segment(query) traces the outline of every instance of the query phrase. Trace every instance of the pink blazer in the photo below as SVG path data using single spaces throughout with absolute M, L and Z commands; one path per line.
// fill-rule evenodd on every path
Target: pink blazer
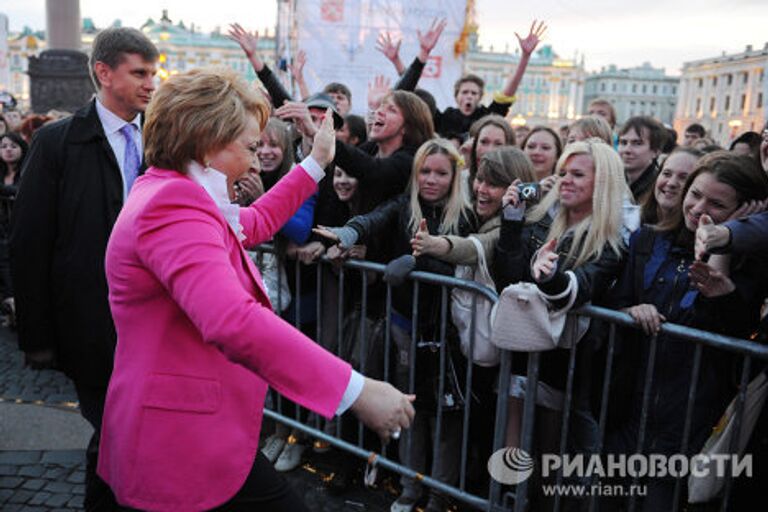
M 204 189 L 186 176 L 175 171 L 151 168 L 137 180 L 113 230 L 105 256 L 110 304 L 118 336 L 114 369 L 107 394 L 97 472 L 109 484 L 121 504 L 145 510 L 200 510 L 213 508 L 229 500 L 243 485 L 257 453 L 265 396 L 268 384 L 290 399 L 328 418 L 335 413 L 349 380 L 352 368 L 273 314 L 259 274 L 236 235 Z M 239 210 L 247 246 L 270 239 L 317 187 L 312 178 L 298 165 L 251 207 Z

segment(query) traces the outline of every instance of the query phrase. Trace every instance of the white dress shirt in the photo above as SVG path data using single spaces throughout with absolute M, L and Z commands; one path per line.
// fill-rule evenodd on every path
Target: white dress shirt
M 124 166 L 126 143 L 125 139 L 120 131 L 123 126 L 127 124 L 131 124 L 135 125 L 136 129 L 131 131 L 138 151 L 139 155 L 143 155 L 141 117 L 138 113 L 134 119 L 128 122 L 119 117 L 108 109 L 96 98 L 96 110 L 104 132 L 111 147 L 121 172 L 120 173 L 123 185 L 123 200 L 127 197 L 128 192 L 126 188 L 123 165 Z

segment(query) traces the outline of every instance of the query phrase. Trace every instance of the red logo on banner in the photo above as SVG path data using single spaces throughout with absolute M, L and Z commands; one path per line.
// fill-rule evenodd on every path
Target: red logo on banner
M 442 57 L 438 56 L 430 56 L 423 70 L 422 77 L 427 78 L 438 78 L 441 76 L 442 68 Z
M 321 20 L 329 22 L 339 22 L 343 20 L 344 6 L 344 0 L 323 0 L 321 4 Z

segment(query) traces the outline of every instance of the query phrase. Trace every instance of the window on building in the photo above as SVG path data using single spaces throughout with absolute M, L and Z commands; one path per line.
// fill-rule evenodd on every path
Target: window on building
M 699 78 L 698 81 L 698 87 L 701 88 L 703 87 L 703 79 Z
M 696 103 L 696 110 L 697 112 L 701 111 L 701 98 L 697 98 Z
M 715 87 L 717 86 L 717 78 L 716 76 L 712 78 L 712 86 Z
M 652 93 L 655 94 L 657 93 L 657 85 L 653 85 L 652 88 Z
M 672 94 L 675 95 L 676 93 L 676 87 L 674 86 L 672 86 Z
M 749 75 L 748 72 L 744 72 L 743 75 L 743 84 L 747 84 L 748 83 L 748 79 Z
M 715 110 L 716 103 L 716 99 L 713 95 L 710 100 L 710 112 L 714 112 Z
M 646 93 L 647 91 L 647 86 L 648 85 L 644 84 L 642 86 L 642 93 Z
M 718 126 L 718 133 L 721 134 L 722 134 L 723 130 L 723 123 L 719 123 Z
M 746 106 L 746 94 L 742 94 L 741 96 L 740 109 L 743 110 Z
M 612 92 L 616 92 L 616 83 L 613 83 L 612 86 Z
M 632 93 L 636 93 L 637 91 L 637 84 L 632 84 Z
M 733 75 L 731 74 L 727 74 L 726 76 L 727 84 L 728 86 L 732 85 L 733 79 Z
M 602 93 L 603 92 L 606 90 L 606 85 L 605 83 L 601 83 L 600 89 Z
M 756 108 L 762 108 L 763 104 L 763 94 L 761 91 L 757 96 L 757 101 Z
M 724 110 L 727 114 L 730 110 L 730 96 L 728 95 L 725 96 L 724 105 Z

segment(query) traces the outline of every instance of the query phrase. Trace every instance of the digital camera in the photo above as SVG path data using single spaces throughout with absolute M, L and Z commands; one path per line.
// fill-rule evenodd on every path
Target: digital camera
M 531 182 L 529 183 L 521 183 L 517 184 L 517 188 L 519 193 L 520 199 L 527 202 L 537 202 L 540 198 L 540 184 L 537 182 Z

